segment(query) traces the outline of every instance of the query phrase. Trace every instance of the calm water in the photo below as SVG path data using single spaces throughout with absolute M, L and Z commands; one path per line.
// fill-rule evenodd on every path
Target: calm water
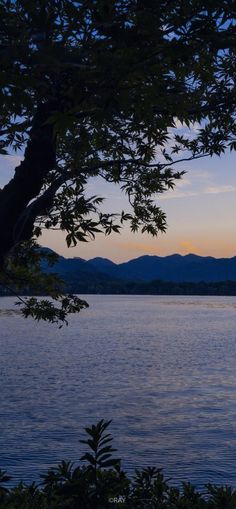
M 111 428 L 119 454 L 126 469 L 132 471 L 134 467 L 153 465 L 164 468 L 165 473 L 176 481 L 191 480 L 201 487 L 206 481 L 236 485 L 236 298 L 226 297 L 86 296 L 91 308 L 71 318 L 69 327 L 59 330 L 55 327 L 24 320 L 13 308 L 14 299 L 6 298 L 0 300 L 1 313 L 0 373 L 1 386 L 0 399 L 0 467 L 6 469 L 17 481 L 20 477 L 27 481 L 39 478 L 39 473 L 63 459 L 78 460 L 83 451 L 79 441 L 83 436 L 83 427 L 103 418 L 113 420 Z

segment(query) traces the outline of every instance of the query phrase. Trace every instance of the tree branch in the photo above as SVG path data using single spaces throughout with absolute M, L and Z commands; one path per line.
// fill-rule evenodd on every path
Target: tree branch
M 16 169 L 14 177 L 0 192 L 0 268 L 3 263 L 4 258 L 14 246 L 15 242 L 13 233 L 19 218 L 24 212 L 31 201 L 39 195 L 44 181 L 49 172 L 54 168 L 56 160 L 55 153 L 55 138 L 53 132 L 53 125 L 45 123 L 53 111 L 55 111 L 56 105 L 51 103 L 42 103 L 38 107 L 32 123 L 32 128 L 29 135 L 29 140 L 26 147 L 24 159 Z
M 34 225 L 36 218 L 41 215 L 46 215 L 50 208 L 52 207 L 54 198 L 57 191 L 61 186 L 69 177 L 62 174 L 42 195 L 35 200 L 23 211 L 15 225 L 13 232 L 13 239 L 15 243 L 28 240 L 31 238 Z

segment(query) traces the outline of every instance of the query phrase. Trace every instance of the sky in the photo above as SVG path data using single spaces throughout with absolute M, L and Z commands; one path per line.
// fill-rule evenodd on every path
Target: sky
M 154 238 L 147 234 L 132 234 L 127 226 L 119 233 L 106 237 L 102 234 L 98 234 L 96 240 L 88 243 L 80 243 L 74 248 L 67 249 L 64 232 L 46 231 L 40 239 L 40 243 L 51 248 L 65 257 L 78 257 L 89 259 L 99 256 L 108 258 L 118 263 L 144 255 L 153 255 L 164 256 L 176 253 L 182 254 L 195 253 L 202 256 L 231 257 L 236 255 L 236 154 L 228 152 L 219 158 L 215 156 L 179 164 L 178 169 L 183 169 L 187 172 L 177 184 L 174 191 L 171 190 L 156 198 L 156 202 L 166 212 L 168 227 L 166 233 Z M 111 212 L 119 212 L 123 210 L 128 210 L 129 206 L 126 198 L 117 185 L 107 183 L 99 179 L 93 179 L 89 184 L 88 191 L 91 195 L 96 194 L 106 198 L 105 207 Z M 0 187 L 6 184 L 13 174 L 13 170 L 20 160 L 20 156 L 0 156 Z

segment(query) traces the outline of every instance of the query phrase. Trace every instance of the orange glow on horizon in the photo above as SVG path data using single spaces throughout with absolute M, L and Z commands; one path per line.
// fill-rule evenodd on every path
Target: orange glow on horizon
M 115 235 L 108 237 L 99 234 L 94 242 L 80 243 L 74 248 L 67 249 L 65 239 L 65 235 L 61 232 L 45 232 L 41 239 L 41 244 L 50 248 L 65 257 L 80 257 L 84 259 L 90 259 L 98 256 L 111 259 L 115 262 L 120 263 L 145 255 L 167 256 L 176 253 L 183 255 L 191 253 L 201 256 L 212 256 L 216 258 L 220 258 L 224 257 L 229 258 L 236 256 L 236 234 L 235 239 L 230 230 L 225 229 L 219 236 L 217 231 L 204 231 L 192 232 L 188 231 L 186 236 L 180 234 L 182 232 L 170 231 L 163 235 L 153 238 L 145 234 L 130 234 L 127 230 L 119 236 Z

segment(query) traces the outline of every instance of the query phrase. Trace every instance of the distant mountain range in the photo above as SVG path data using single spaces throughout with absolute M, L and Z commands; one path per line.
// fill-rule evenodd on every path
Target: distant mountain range
M 87 261 L 81 258 L 66 258 L 59 256 L 57 262 L 51 267 L 44 260 L 42 267 L 44 271 L 57 273 L 65 283 L 64 292 L 83 294 L 103 294 L 158 295 L 236 295 L 236 257 L 218 259 L 211 257 L 203 257 L 193 254 L 185 255 L 174 254 L 166 257 L 152 256 L 142 256 L 124 263 L 117 264 L 108 259 L 98 257 Z M 34 294 L 34 289 L 26 288 L 22 293 Z M 0 295 L 5 295 L 10 293 L 5 289 L 0 287 Z M 46 248 L 42 248 L 43 251 L 51 251 Z
M 236 257 L 230 258 L 222 258 L 218 259 L 211 257 L 204 257 L 193 254 L 189 254 L 184 256 L 177 254 L 164 257 L 154 256 L 142 256 L 124 263 L 117 264 L 108 259 L 98 257 L 87 261 L 81 258 L 65 258 L 60 255 L 58 261 L 53 267 L 53 271 L 58 271 L 62 276 L 66 276 L 74 274 L 75 278 L 82 277 L 98 277 L 102 279 L 106 278 L 125 281 L 148 282 L 155 280 L 178 282 L 191 282 L 195 283 L 203 281 L 208 282 L 236 281 Z
M 68 292 L 84 294 L 125 294 L 158 295 L 236 295 L 236 257 L 218 259 L 211 257 L 203 257 L 193 254 L 182 256 L 177 253 L 166 257 L 152 256 L 143 256 L 124 263 L 117 264 L 108 259 L 98 257 L 87 261 L 81 258 L 71 258 L 67 259 L 61 256 L 53 267 L 44 267 L 46 271 L 57 272 L 65 282 L 65 290 Z

